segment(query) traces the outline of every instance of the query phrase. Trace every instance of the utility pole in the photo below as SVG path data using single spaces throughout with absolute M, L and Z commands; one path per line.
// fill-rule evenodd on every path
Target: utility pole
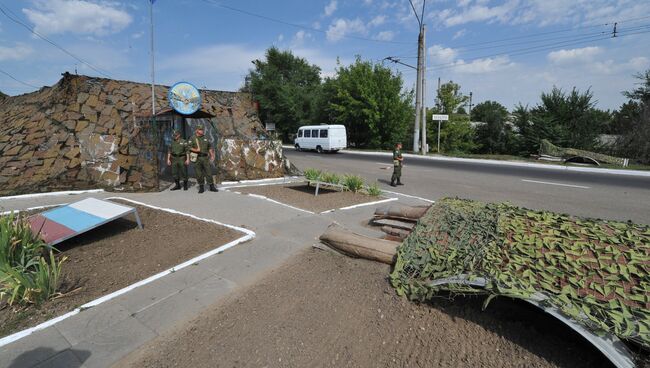
M 421 134 L 421 154 L 426 155 L 428 149 L 427 148 L 426 137 L 427 133 L 426 108 L 426 51 L 425 44 L 426 28 L 423 23 L 422 30 L 423 56 L 422 69 L 422 82 L 421 105 L 422 113 L 421 123 L 422 127 Z
M 423 1 L 421 15 L 418 14 L 411 0 L 408 0 L 414 12 L 419 24 L 418 47 L 417 75 L 416 88 L 415 118 L 414 127 L 413 148 L 413 152 L 419 152 L 420 128 L 422 118 L 423 104 L 424 71 L 425 37 L 425 32 L 423 20 L 426 0 Z M 426 130 L 423 128 L 422 134 L 426 135 Z M 422 149 L 424 150 L 424 144 Z
M 150 32 L 151 38 L 150 36 L 151 68 L 151 94 L 152 114 L 152 118 L 155 125 L 156 108 L 155 103 L 155 72 L 154 65 L 155 67 L 154 60 L 154 31 L 153 8 L 153 4 L 156 0 L 150 0 Z
M 471 116 L 471 111 L 473 106 L 472 102 L 472 98 L 473 94 L 470 90 L 469 97 L 469 110 L 468 112 Z

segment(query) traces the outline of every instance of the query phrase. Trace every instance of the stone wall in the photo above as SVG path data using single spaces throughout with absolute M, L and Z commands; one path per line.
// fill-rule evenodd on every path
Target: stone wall
M 151 127 L 148 118 L 151 108 L 151 85 L 130 82 L 66 74 L 57 84 L 32 93 L 0 99 L 0 195 L 89 188 L 101 188 L 127 190 L 159 190 L 156 127 Z M 220 137 L 246 140 L 264 133 L 249 93 L 202 91 L 203 102 L 201 110 L 214 116 L 213 121 Z M 156 103 L 160 109 L 168 106 L 167 95 L 168 87 L 156 86 Z M 252 159 L 244 153 L 244 162 L 266 167 L 276 167 Z M 244 173 L 268 177 L 263 169 L 245 169 Z
M 275 178 L 284 176 L 284 171 L 282 149 L 282 142 L 270 140 L 247 140 L 222 138 L 218 140 L 217 146 L 218 166 L 218 174 L 221 180 L 243 180 L 251 178 Z

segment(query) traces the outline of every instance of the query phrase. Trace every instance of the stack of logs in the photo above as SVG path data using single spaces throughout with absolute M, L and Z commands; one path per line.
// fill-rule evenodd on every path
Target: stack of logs
M 428 206 L 413 207 L 400 205 L 380 208 L 376 209 L 374 216 L 370 224 L 378 227 L 387 235 L 382 239 L 373 238 L 355 233 L 335 223 L 329 226 L 327 230 L 320 238 L 323 243 L 338 251 L 354 257 L 364 258 L 388 264 L 393 264 L 397 252 L 397 248 L 406 237 L 411 233 L 417 222 L 429 210 Z

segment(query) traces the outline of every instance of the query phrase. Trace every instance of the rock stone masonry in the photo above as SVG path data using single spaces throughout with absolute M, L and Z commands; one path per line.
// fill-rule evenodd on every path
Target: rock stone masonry
M 243 180 L 253 178 L 274 178 L 284 176 L 284 168 L 281 141 L 265 140 L 246 140 L 225 138 L 219 140 L 217 144 L 218 168 L 219 175 L 221 180 Z
M 151 106 L 151 86 L 146 84 L 65 74 L 56 85 L 31 93 L 13 97 L 0 98 L 0 195 L 92 188 L 153 191 L 159 189 L 156 147 L 152 142 L 151 131 L 142 126 L 140 117 L 150 116 Z M 251 142 L 250 137 L 257 137 L 263 129 L 249 95 L 245 93 L 214 91 L 202 91 L 202 110 L 215 116 L 212 120 L 216 125 L 220 137 Z M 272 160 L 268 163 L 250 155 L 249 150 L 235 150 L 237 157 L 231 158 L 227 152 L 219 157 L 224 168 L 239 165 L 236 173 L 223 175 L 249 179 L 283 175 L 277 169 L 277 149 L 272 156 L 263 148 L 269 141 L 265 143 L 251 143 L 252 150 Z M 159 109 L 167 107 L 167 87 L 156 86 L 156 104 Z

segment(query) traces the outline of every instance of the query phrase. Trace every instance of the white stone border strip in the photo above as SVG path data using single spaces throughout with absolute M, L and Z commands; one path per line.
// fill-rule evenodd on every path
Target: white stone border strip
M 219 184 L 219 186 L 228 187 L 232 187 L 232 185 L 240 185 L 240 184 L 244 185 L 249 184 L 264 183 L 268 183 L 275 182 L 282 183 L 289 182 L 294 179 L 298 179 L 298 176 L 293 176 L 289 177 L 285 176 L 280 178 L 275 178 L 257 179 L 253 180 L 231 181 L 226 181 Z
M 14 213 L 18 213 L 26 211 L 38 210 L 52 207 L 56 207 L 66 205 L 66 203 L 62 203 L 60 204 L 46 205 L 31 207 L 25 209 L 19 210 L 9 210 L 1 212 L 0 211 L 0 216 Z
M 306 210 L 283 203 L 272 199 L 265 196 L 251 193 L 249 193 L 245 195 L 247 195 L 252 197 L 266 200 L 273 203 L 281 205 L 285 207 L 310 214 L 315 214 L 314 212 Z
M 434 200 L 430 200 L 425 198 L 407 194 L 396 192 L 392 191 L 382 190 L 382 192 L 391 194 L 396 195 L 402 196 L 419 200 L 430 203 L 435 203 L 435 201 Z
M 43 197 L 53 196 L 68 195 L 74 195 L 92 193 L 101 193 L 105 191 L 102 189 L 92 189 L 88 190 L 66 191 L 53 192 L 41 193 L 35 193 L 20 195 L 0 197 L 0 201 L 5 200 L 28 199 Z
M 186 216 L 201 221 L 208 222 L 227 227 L 242 232 L 246 235 L 175 266 L 128 286 L 89 302 L 67 313 L 44 322 L 38 325 L 16 333 L 4 337 L 0 339 L 0 347 L 16 341 L 33 333 L 51 326 L 79 313 L 83 310 L 94 307 L 100 304 L 130 291 L 136 288 L 152 282 L 167 275 L 191 265 L 209 257 L 220 253 L 241 243 L 251 240 L 256 236 L 255 232 L 244 228 L 222 223 L 214 220 L 203 218 L 190 214 L 171 209 L 159 207 L 121 197 L 110 197 L 109 199 L 119 199 L 139 205 L 170 213 Z M 33 207 L 32 209 L 45 208 L 50 206 Z
M 650 177 L 650 171 L 636 170 L 597 168 L 580 167 L 538 163 L 521 162 L 486 159 L 481 159 L 463 158 L 440 156 L 424 156 L 413 154 L 403 154 L 408 158 L 416 158 L 435 161 L 445 161 L 473 163 L 501 166 L 513 166 L 537 168 L 552 170 L 597 173 L 615 175 Z M 364 151 L 341 150 L 342 153 L 359 155 L 392 156 L 391 152 Z
M 367 202 L 353 205 L 325 211 L 319 213 L 322 214 L 331 213 L 331 212 L 347 210 L 352 209 L 384 203 L 398 200 L 398 198 L 386 198 L 388 199 L 378 200 L 380 201 Z

